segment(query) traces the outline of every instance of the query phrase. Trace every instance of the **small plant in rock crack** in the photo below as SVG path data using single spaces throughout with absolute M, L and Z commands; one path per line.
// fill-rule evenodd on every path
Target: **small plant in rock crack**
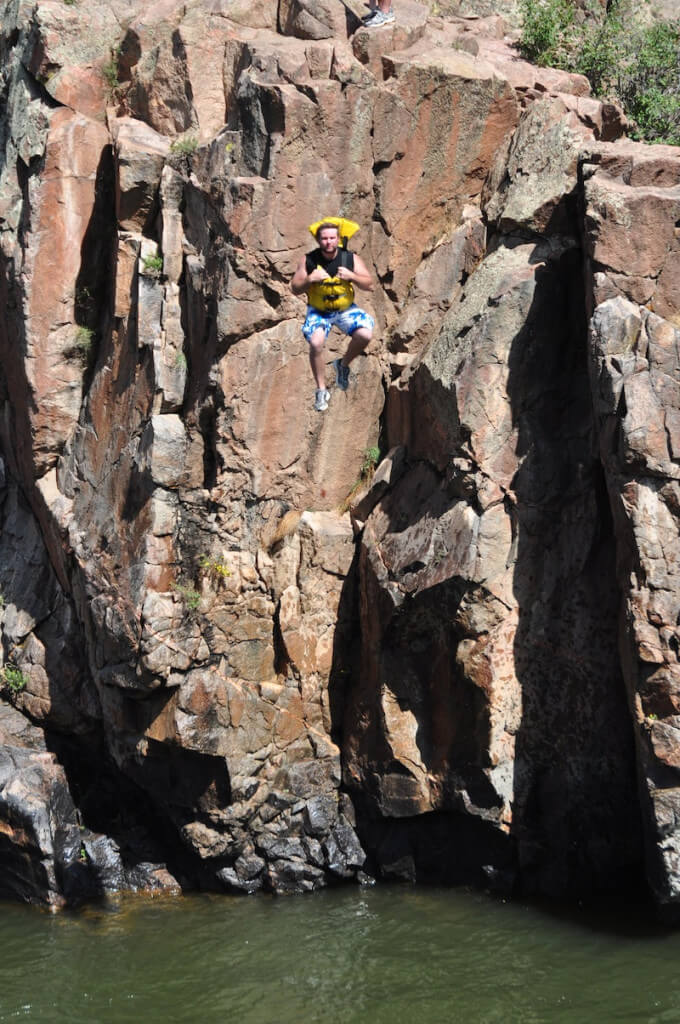
M 120 53 L 119 48 L 112 50 L 110 59 L 102 68 L 102 75 L 111 93 L 115 93 L 119 89 L 120 85 L 118 74 L 118 64 Z
M 0 671 L 0 679 L 3 689 L 10 692 L 12 694 L 16 694 L 24 690 L 27 685 L 28 680 L 24 673 L 13 663 L 7 663 Z
M 209 556 L 204 554 L 199 557 L 199 566 L 203 573 L 209 578 L 211 582 L 219 587 L 223 585 L 226 579 L 232 576 L 232 571 L 226 564 L 218 560 L 210 558 Z
M 186 356 L 183 351 L 178 351 L 175 358 L 174 364 L 176 369 L 181 370 L 187 370 L 187 360 Z
M 79 307 L 85 310 L 91 311 L 94 304 L 94 297 L 90 288 L 86 286 L 78 286 L 75 291 L 75 301 L 76 307 Z
M 92 350 L 94 338 L 94 330 L 82 325 L 77 327 L 71 352 L 83 363 L 87 363 L 90 357 Z
M 345 513 L 351 508 L 355 501 L 355 499 L 370 482 L 374 474 L 377 465 L 380 460 L 380 450 L 378 446 L 371 446 L 364 449 L 363 458 L 358 477 L 349 493 L 340 506 L 341 515 Z
M 187 611 L 192 612 L 197 610 L 200 604 L 201 596 L 199 592 L 190 586 L 181 584 L 174 583 L 170 586 L 181 598 Z
M 375 471 L 375 469 L 380 459 L 380 450 L 378 446 L 372 446 L 365 449 L 363 456 L 363 460 L 361 468 L 361 478 L 366 481 L 371 479 Z
M 170 152 L 183 155 L 192 155 L 198 148 L 199 143 L 197 137 L 192 135 L 186 135 L 177 138 L 170 144 Z
M 163 259 L 161 255 L 157 254 L 151 254 L 143 257 L 143 265 L 145 273 L 149 276 L 156 277 L 160 277 L 163 267 Z

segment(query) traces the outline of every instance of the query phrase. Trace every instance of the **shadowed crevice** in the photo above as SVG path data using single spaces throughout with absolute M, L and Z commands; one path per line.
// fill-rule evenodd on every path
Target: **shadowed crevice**
M 522 713 L 515 751 L 513 834 L 517 840 L 519 881 L 522 890 L 533 894 L 582 898 L 637 889 L 643 885 L 640 809 L 636 790 L 633 736 L 618 653 L 619 592 L 616 583 L 614 538 L 601 467 L 593 454 L 593 424 L 587 363 L 585 314 L 580 253 L 572 249 L 537 270 L 535 293 L 525 327 L 512 343 L 508 388 L 522 461 L 513 485 L 516 498 L 517 552 L 513 582 L 520 613 L 514 646 L 515 669 L 522 691 Z

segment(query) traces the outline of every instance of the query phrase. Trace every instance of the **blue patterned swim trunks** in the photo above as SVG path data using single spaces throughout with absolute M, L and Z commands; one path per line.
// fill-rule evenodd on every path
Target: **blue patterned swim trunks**
M 309 342 L 314 331 L 321 327 L 324 331 L 324 337 L 327 338 L 330 331 L 333 326 L 337 327 L 346 334 L 350 335 L 359 328 L 365 328 L 372 330 L 374 326 L 374 319 L 357 305 L 353 304 L 345 310 L 324 314 L 310 306 L 307 307 L 307 314 L 302 329 L 304 337 Z

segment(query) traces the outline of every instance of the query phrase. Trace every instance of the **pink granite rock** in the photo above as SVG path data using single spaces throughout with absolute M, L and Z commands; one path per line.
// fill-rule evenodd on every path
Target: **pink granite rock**
M 52 114 L 46 140 L 44 171 L 31 190 L 31 225 L 26 234 L 21 286 L 25 322 L 24 361 L 10 360 L 10 378 L 18 394 L 24 395 L 20 417 L 24 434 L 22 457 L 26 460 L 24 471 L 35 478 L 42 475 L 54 462 L 76 425 L 82 398 L 83 364 L 96 333 L 80 310 L 86 303 L 79 280 L 91 279 L 90 269 L 82 265 L 86 239 L 96 218 L 97 187 L 105 162 L 109 136 L 103 126 L 62 106 Z
M 643 844 L 657 902 L 677 903 L 676 568 L 680 408 L 677 389 L 679 160 L 674 149 L 614 141 L 626 126 L 618 108 L 591 98 L 586 79 L 521 61 L 493 4 L 436 18 L 414 0 L 399 0 L 395 21 L 378 30 L 359 27 L 360 6 L 160 0 L 143 10 L 122 0 L 77 8 L 42 0 L 20 4 L 1 29 L 6 85 L 0 200 L 1 394 L 2 656 L 27 678 L 5 706 L 64 737 L 64 770 L 42 765 L 40 815 L 55 792 L 103 793 L 116 810 L 85 849 L 109 887 L 173 885 L 157 864 L 172 859 L 188 884 L 239 891 L 306 891 L 360 874 L 467 881 L 537 893 L 582 895 L 640 880 Z M 337 388 L 332 363 L 347 341 L 334 331 L 326 347 L 330 408 L 319 414 L 301 326 L 306 304 L 289 290 L 291 275 L 313 243 L 308 224 L 338 213 L 361 224 L 351 246 L 371 268 L 376 287 L 358 297 L 376 320 L 374 340 L 353 366 L 350 390 Z M 122 871 L 114 818 L 154 850 L 135 874 Z M 26 752 L 11 756 L 19 777 L 34 763 Z M 32 799 L 23 783 L 14 795 L 25 811 Z M 54 866 L 59 854 L 46 842 L 41 854 Z M 163 853 L 150 822 L 162 822 Z

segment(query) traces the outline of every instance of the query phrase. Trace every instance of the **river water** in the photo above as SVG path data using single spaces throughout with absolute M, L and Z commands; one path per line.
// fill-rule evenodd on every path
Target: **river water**
M 75 913 L 55 915 L 15 905 L 0 906 L 0 1021 L 91 1022 L 284 1024 L 543 1024 L 680 1021 L 680 933 L 652 926 L 634 913 L 592 914 L 576 912 L 567 917 L 534 907 L 460 890 L 378 887 L 364 889 L 346 888 L 297 898 L 189 896 L 168 898 L 126 897 Z

